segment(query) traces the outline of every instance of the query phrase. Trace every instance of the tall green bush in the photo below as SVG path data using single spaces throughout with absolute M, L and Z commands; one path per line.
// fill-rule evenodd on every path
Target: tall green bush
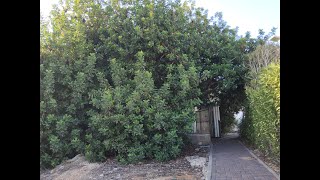
M 241 136 L 248 140 L 252 144 L 256 147 L 267 156 L 275 158 L 279 160 L 280 156 L 280 65 L 272 63 L 261 70 L 259 74 L 256 86 L 254 87 L 247 86 L 246 92 L 248 97 L 248 105 L 246 111 L 245 118 L 242 122 L 240 130 L 241 130 Z
M 222 14 L 218 13 L 210 20 L 204 10 L 186 2 L 162 0 L 113 0 L 109 1 L 97 0 L 61 0 L 51 13 L 50 21 L 46 22 L 41 17 L 40 52 L 40 166 L 45 167 L 52 167 L 64 160 L 82 152 L 90 161 L 101 161 L 113 154 L 123 163 L 140 161 L 149 158 L 156 159 L 161 161 L 176 157 L 182 149 L 186 133 L 190 130 L 192 122 L 195 120 L 194 107 L 216 103 L 221 106 L 222 121 L 239 110 L 243 99 L 246 69 L 243 64 L 246 54 L 254 48 L 254 41 L 250 36 L 238 37 L 236 30 L 229 28 L 222 18 Z
M 153 158 L 162 161 L 177 156 L 181 150 L 183 143 L 182 138 L 190 129 L 192 123 L 195 119 L 195 114 L 193 111 L 193 107 L 198 104 L 198 100 L 187 98 L 187 94 L 193 91 L 191 87 L 197 84 L 196 75 L 193 67 L 186 68 L 182 65 L 173 66 L 171 71 L 178 72 L 174 75 L 169 73 L 167 82 L 160 89 L 155 88 L 154 81 L 152 77 L 152 73 L 146 70 L 146 64 L 144 58 L 144 53 L 141 51 L 136 54 L 137 60 L 133 67 L 132 74 L 126 69 L 114 58 L 111 62 L 111 72 L 114 86 L 107 86 L 91 94 L 91 102 L 95 108 L 95 110 L 90 111 L 89 127 L 87 137 L 88 143 L 86 149 L 86 154 L 89 159 L 94 160 L 102 160 L 106 157 L 104 152 L 111 151 L 116 153 L 120 162 L 128 162 L 132 163 L 140 161 L 146 158 Z M 175 86 L 176 94 L 169 90 Z M 174 95 L 177 100 L 172 103 L 171 99 Z M 176 105 L 180 108 L 172 108 Z

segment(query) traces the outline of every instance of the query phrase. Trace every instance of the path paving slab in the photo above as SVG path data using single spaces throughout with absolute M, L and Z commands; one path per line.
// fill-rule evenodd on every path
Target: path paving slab
M 279 178 L 277 177 L 267 168 L 254 157 L 250 153 L 245 146 L 244 146 L 239 142 L 237 133 L 230 133 L 223 137 L 218 139 L 213 139 L 213 146 L 211 180 L 278 180 Z

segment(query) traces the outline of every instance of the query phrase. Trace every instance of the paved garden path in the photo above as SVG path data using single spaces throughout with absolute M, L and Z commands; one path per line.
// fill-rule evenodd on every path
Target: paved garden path
M 239 142 L 237 133 L 230 133 L 223 137 L 218 139 L 213 139 L 212 164 L 212 169 L 211 180 L 272 180 L 276 180 L 280 178 L 273 172 L 270 172 L 268 167 L 266 167 L 253 156 L 248 150 L 248 149 Z

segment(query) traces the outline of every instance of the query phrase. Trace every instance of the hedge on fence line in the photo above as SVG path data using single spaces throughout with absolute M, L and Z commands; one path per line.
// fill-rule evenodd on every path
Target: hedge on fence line
M 240 127 L 241 135 L 244 138 L 250 143 L 256 147 L 267 156 L 272 157 L 279 160 L 280 156 L 280 64 L 272 63 L 266 67 L 262 69 L 258 76 L 258 80 L 256 86 L 254 87 L 247 86 L 246 92 L 248 97 L 248 103 L 246 108 L 245 117 L 242 122 Z

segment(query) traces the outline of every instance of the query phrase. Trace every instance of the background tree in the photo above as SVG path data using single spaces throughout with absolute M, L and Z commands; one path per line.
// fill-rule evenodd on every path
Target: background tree
M 269 42 L 269 40 L 261 45 L 258 45 L 255 50 L 255 51 L 249 54 L 248 57 L 247 61 L 245 61 L 247 68 L 248 66 L 249 71 L 248 78 L 251 80 L 257 80 L 258 75 L 261 69 L 268 66 L 269 64 L 274 63 L 280 63 L 280 45 L 277 41 L 278 37 L 273 37 L 274 41 L 270 40 Z
M 249 54 L 249 58 L 245 63 L 249 70 L 247 75 L 249 80 L 246 84 L 246 92 L 247 98 L 244 110 L 245 115 L 240 125 L 240 134 L 242 138 L 255 147 L 259 149 L 262 153 L 278 163 L 280 162 L 280 45 L 276 42 L 280 39 L 276 37 L 271 41 L 267 41 L 264 43 L 257 46 L 256 50 Z

